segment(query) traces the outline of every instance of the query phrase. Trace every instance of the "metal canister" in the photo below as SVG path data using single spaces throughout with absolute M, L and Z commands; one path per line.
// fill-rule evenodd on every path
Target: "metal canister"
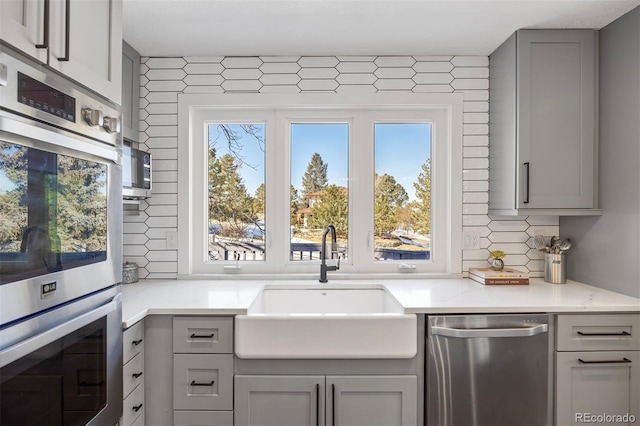
M 122 279 L 123 284 L 128 284 L 137 282 L 139 280 L 138 267 L 137 263 L 131 262 L 125 262 L 123 265 L 123 281 Z
M 546 253 L 544 261 L 544 280 L 549 283 L 558 284 L 562 284 L 566 283 L 566 254 L 560 254 Z

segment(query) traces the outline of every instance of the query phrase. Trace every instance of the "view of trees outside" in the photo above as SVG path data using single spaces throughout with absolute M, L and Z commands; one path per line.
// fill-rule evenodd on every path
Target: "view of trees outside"
M 264 260 L 266 255 L 264 242 L 265 224 L 264 148 L 265 144 L 265 124 L 221 124 L 210 124 L 208 130 L 208 182 L 209 256 L 210 260 Z
M 107 237 L 107 208 L 106 189 L 107 165 L 63 155 L 58 155 L 20 145 L 0 142 L 0 253 L 20 252 L 25 231 L 31 227 L 36 227 L 47 234 L 50 245 L 50 250 L 65 253 L 106 251 Z
M 431 193 L 431 125 L 427 123 L 377 123 L 374 128 L 375 140 L 374 230 L 376 259 L 430 259 Z M 265 199 L 264 166 L 265 124 L 222 124 L 209 124 L 208 144 L 209 148 L 209 256 L 211 260 L 263 260 L 265 256 Z M 292 260 L 301 261 L 319 258 L 321 236 L 328 223 L 336 226 L 340 255 L 346 258 L 348 238 L 348 159 L 349 127 L 348 123 L 293 123 L 291 127 L 291 152 L 290 221 L 291 227 L 290 256 Z
M 379 260 L 388 259 L 429 259 L 431 244 L 430 236 L 431 212 L 431 125 L 426 123 L 377 123 L 374 128 L 375 146 L 374 226 L 375 258 Z
M 348 160 L 349 126 L 345 123 L 293 123 L 291 127 L 291 167 L 292 199 L 290 258 L 296 261 L 302 261 L 320 258 L 320 246 L 322 233 L 329 224 L 333 224 L 336 228 L 340 257 L 346 257 L 348 240 Z

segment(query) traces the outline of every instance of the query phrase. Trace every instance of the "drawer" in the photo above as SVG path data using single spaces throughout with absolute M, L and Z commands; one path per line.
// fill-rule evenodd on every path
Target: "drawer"
M 123 396 L 125 397 L 129 395 L 144 379 L 143 374 L 144 354 L 139 352 L 136 356 L 124 365 L 123 370 Z
M 557 351 L 584 351 L 595 350 L 599 351 L 618 350 L 640 350 L 640 314 L 612 314 L 600 315 L 595 314 L 591 315 L 557 315 Z
M 233 410 L 233 355 L 189 354 L 174 354 L 174 362 L 173 401 L 175 410 Z
M 182 317 L 178 316 L 173 318 L 173 353 L 233 353 L 233 317 Z
M 233 426 L 233 411 L 174 411 L 174 426 Z
M 136 355 L 142 351 L 143 347 L 143 342 L 144 326 L 142 320 L 131 327 L 125 330 L 123 334 L 123 365 L 127 363 L 130 360 Z
M 133 392 L 124 399 L 123 406 L 123 426 L 130 426 L 143 414 L 144 408 L 144 386 L 137 386 Z

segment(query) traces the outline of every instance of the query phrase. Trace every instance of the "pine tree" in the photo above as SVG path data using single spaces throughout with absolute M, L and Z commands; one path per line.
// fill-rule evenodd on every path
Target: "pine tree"
M 335 227 L 338 235 L 345 237 L 348 231 L 348 196 L 346 188 L 334 185 L 330 185 L 323 190 L 318 200 L 314 205 L 312 209 L 312 215 L 309 221 L 309 225 L 314 228 L 324 229 L 328 225 L 332 223 Z
M 317 192 L 327 187 L 328 181 L 327 172 L 328 164 L 323 162 L 323 161 L 319 153 L 314 153 L 311 158 L 311 159 L 303 176 L 302 183 L 302 195 L 303 199 L 307 200 L 307 195 L 311 193 Z
M 246 224 L 253 222 L 258 219 L 253 212 L 253 198 L 249 195 L 242 179 L 238 171 L 239 167 L 237 158 L 230 154 L 226 154 L 219 158 L 215 158 L 215 153 L 210 150 L 209 187 L 209 215 L 210 221 L 222 223 L 221 235 L 232 237 L 244 237 Z
M 300 203 L 301 203 L 299 195 L 297 190 L 292 184 L 290 187 L 290 221 L 291 225 L 298 226 L 298 218 L 297 213 L 300 207 Z
M 416 182 L 414 182 L 414 186 L 418 200 L 418 206 L 415 223 L 416 231 L 425 234 L 430 233 L 431 223 L 431 160 L 427 159 L 425 163 L 421 167 L 422 170 L 418 177 Z
M 399 220 L 399 213 L 402 208 L 408 199 L 408 195 L 402 185 L 396 182 L 395 178 L 387 174 L 379 175 L 376 174 L 375 178 L 374 201 L 374 234 L 379 235 L 390 232 L 397 228 Z

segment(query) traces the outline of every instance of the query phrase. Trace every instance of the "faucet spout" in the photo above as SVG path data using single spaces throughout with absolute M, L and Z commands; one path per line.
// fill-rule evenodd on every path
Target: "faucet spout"
M 340 259 L 338 256 L 338 264 L 334 266 L 328 266 L 326 263 L 326 238 L 329 233 L 331 234 L 331 249 L 330 253 L 333 254 L 336 250 L 336 228 L 331 224 L 327 226 L 322 235 L 322 240 L 320 258 L 321 256 L 320 277 L 319 282 L 324 283 L 328 282 L 327 277 L 327 271 L 334 271 L 339 270 Z

